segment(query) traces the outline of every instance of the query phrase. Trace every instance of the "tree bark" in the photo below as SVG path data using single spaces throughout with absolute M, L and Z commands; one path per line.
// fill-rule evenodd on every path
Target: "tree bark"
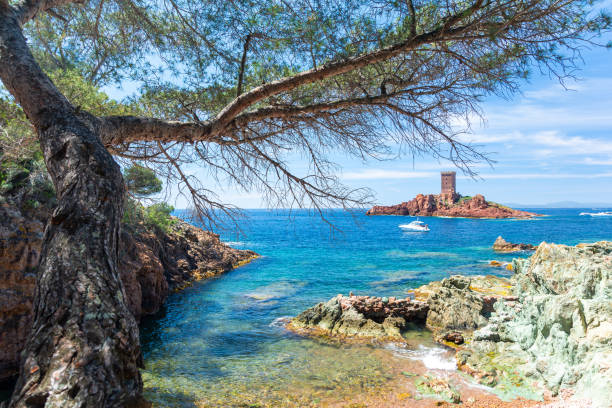
M 126 306 L 124 289 L 117 269 L 118 247 L 124 190 L 120 169 L 103 145 L 90 118 L 74 109 L 39 68 L 31 54 L 21 31 L 17 13 L 0 3 L 0 78 L 22 107 L 36 128 L 48 170 L 56 189 L 58 205 L 46 227 L 34 303 L 32 330 L 23 352 L 18 382 L 9 407 L 118 407 L 147 405 L 142 398 L 142 382 L 139 371 L 142 364 L 137 323 Z

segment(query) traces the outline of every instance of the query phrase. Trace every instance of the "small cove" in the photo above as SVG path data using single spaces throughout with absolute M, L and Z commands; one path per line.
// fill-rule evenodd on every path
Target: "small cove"
M 452 354 L 433 343 L 427 331 L 408 332 L 408 345 L 343 345 L 302 338 L 283 330 L 283 321 L 319 301 L 325 301 L 339 292 L 405 297 L 405 290 L 456 273 L 510 275 L 505 269 L 489 267 L 488 261 L 495 259 L 505 263 L 522 254 L 497 255 L 489 247 L 498 234 L 513 242 L 537 243 L 542 240 L 566 244 L 611 239 L 612 219 L 578 216 L 582 209 L 541 211 L 551 216 L 535 220 L 482 220 L 426 218 L 433 230 L 427 234 L 403 233 L 395 227 L 409 218 L 402 217 L 368 217 L 357 215 L 356 220 L 339 212 L 331 213 L 342 234 L 331 235 L 327 225 L 304 212 L 294 213 L 291 221 L 286 214 L 250 210 L 244 238 L 227 233 L 222 238 L 238 248 L 254 248 L 263 256 L 253 263 L 216 278 L 200 282 L 171 296 L 160 314 L 144 321 L 141 327 L 143 349 L 147 367 L 144 374 L 146 396 L 158 406 L 210 407 L 233 406 L 342 406 L 348 401 L 359 401 L 400 389 L 406 374 L 427 370 L 451 377 Z M 0 399 L 7 398 L 12 384 L 3 384 Z M 482 386 L 464 384 L 482 390 Z
M 533 220 L 487 220 L 424 218 L 431 228 L 430 233 L 405 233 L 396 227 L 410 217 L 368 217 L 358 214 L 354 217 L 338 212 L 331 212 L 332 221 L 343 232 L 330 234 L 329 226 L 306 212 L 294 212 L 291 219 L 284 213 L 255 210 L 247 212 L 249 218 L 244 227 L 245 237 L 222 233 L 222 238 L 240 248 L 249 248 L 263 256 L 250 264 L 211 280 L 199 282 L 179 293 L 172 295 L 159 315 L 143 322 L 141 333 L 146 369 L 143 373 L 146 396 L 158 406 L 212 407 L 233 406 L 316 406 L 382 390 L 397 377 L 397 367 L 412 357 L 422 355 L 416 362 L 422 366 L 425 358 L 432 364 L 444 367 L 443 350 L 436 346 L 426 331 L 412 333 L 408 350 L 398 351 L 388 347 L 331 344 L 286 333 L 278 322 L 338 293 L 406 297 L 406 290 L 452 274 L 476 275 L 481 274 L 511 275 L 508 270 L 489 266 L 486 261 L 495 259 L 505 263 L 522 254 L 496 254 L 490 248 L 498 234 L 512 242 L 538 243 L 542 241 L 571 244 L 612 238 L 612 218 L 579 217 L 580 209 L 545 210 L 549 217 Z

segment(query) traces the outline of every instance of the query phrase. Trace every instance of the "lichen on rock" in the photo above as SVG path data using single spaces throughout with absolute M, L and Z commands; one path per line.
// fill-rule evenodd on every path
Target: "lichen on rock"
M 473 342 L 457 355 L 459 366 L 466 371 L 485 379 L 485 383 L 493 384 L 513 373 L 517 380 L 534 384 L 538 383 L 555 393 L 567 388 L 575 391 L 577 397 L 589 397 L 596 407 L 607 407 L 612 398 L 612 241 L 599 243 L 570 246 L 542 243 L 531 258 L 514 262 L 516 272 L 512 279 L 516 301 L 499 300 L 496 304 L 488 324 L 474 332 Z

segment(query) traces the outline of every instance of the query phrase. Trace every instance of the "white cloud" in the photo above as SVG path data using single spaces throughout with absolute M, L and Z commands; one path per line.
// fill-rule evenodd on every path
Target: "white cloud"
M 486 180 L 503 179 L 575 179 L 585 179 L 608 178 L 612 178 L 612 172 L 601 172 L 603 173 L 585 174 L 580 174 L 570 173 L 566 174 L 552 173 L 548 174 L 544 173 L 530 173 L 498 174 L 479 174 L 478 176 L 486 181 Z M 470 179 L 469 177 L 461 176 L 460 179 Z
M 392 179 L 401 179 L 424 178 L 431 177 L 439 174 L 435 172 L 409 171 L 400 171 L 377 169 L 365 169 L 365 170 L 354 172 L 346 172 L 340 177 L 344 180 L 369 180 Z
M 586 157 L 582 162 L 582 164 L 593 165 L 595 165 L 612 166 L 612 157 L 610 157 L 602 159 L 595 159 L 590 157 Z
M 521 152 L 542 157 L 546 156 L 563 155 L 604 154 L 612 154 L 612 139 L 590 138 L 579 136 L 567 136 L 556 130 L 543 130 L 535 132 L 526 132 L 516 131 L 509 133 L 492 134 L 482 133 L 470 135 L 464 139 L 467 142 L 482 144 L 506 143 L 506 151 L 508 148 L 519 147 Z
M 568 83 L 566 90 L 558 83 L 526 92 L 512 101 L 498 100 L 485 103 L 483 113 L 485 120 L 484 124 L 477 115 L 470 115 L 468 119 L 472 126 L 472 132 L 462 136 L 462 140 L 469 141 L 473 143 L 501 143 L 513 140 L 518 132 L 527 133 L 548 131 L 562 133 L 588 132 L 593 131 L 607 132 L 612 122 L 612 112 L 609 108 L 612 104 L 612 78 L 604 78 L 598 77 L 582 81 Z M 466 128 L 467 124 L 466 120 L 460 116 L 452 119 L 452 124 L 458 129 Z

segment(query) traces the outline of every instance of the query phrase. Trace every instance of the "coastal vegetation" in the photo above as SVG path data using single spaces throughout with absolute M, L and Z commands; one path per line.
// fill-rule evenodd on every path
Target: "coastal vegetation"
M 212 228 L 219 214 L 234 216 L 233 207 L 219 200 L 212 189 L 184 170 L 190 165 L 199 164 L 218 185 L 262 192 L 274 207 L 359 207 L 370 201 L 370 191 L 345 187 L 334 174 L 336 168 L 328 158 L 329 151 L 339 150 L 360 158 L 376 158 L 389 153 L 391 143 L 404 151 L 449 159 L 470 174 L 472 162 L 488 159 L 474 147 L 461 142 L 452 124 L 457 117 L 470 118 L 483 95 L 513 93 L 534 68 L 562 77 L 571 72 L 583 46 L 594 44 L 594 39 L 612 23 L 606 15 L 591 13 L 592 1 L 456 1 L 388 2 L 348 0 L 317 3 L 315 7 L 304 1 L 204 2 L 192 0 L 145 1 L 0 0 L 0 78 L 3 84 L 3 153 L 7 158 L 1 186 L 10 192 L 24 180 L 44 180 L 43 160 L 57 201 L 46 226 L 37 273 L 31 334 L 23 350 L 19 377 L 10 407 L 143 406 L 139 334 L 119 269 L 121 225 L 124 216 L 126 186 L 119 162 L 149 166 L 190 199 L 201 220 Z M 117 86 L 130 80 L 139 85 L 133 101 L 114 102 L 99 90 L 104 86 Z M 163 228 L 169 207 L 155 207 L 143 218 Z M 288 168 L 287 156 L 301 153 L 310 163 L 308 170 Z M 16 144 L 32 150 L 34 161 L 28 164 L 14 150 Z M 35 208 L 45 197 L 26 198 L 26 205 Z

